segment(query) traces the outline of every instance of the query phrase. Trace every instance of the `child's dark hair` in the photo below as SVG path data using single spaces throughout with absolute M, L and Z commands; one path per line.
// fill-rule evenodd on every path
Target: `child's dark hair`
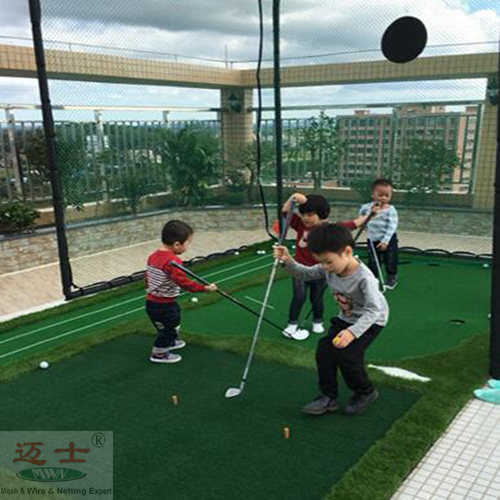
M 331 252 L 339 254 L 348 246 L 354 249 L 355 243 L 350 230 L 337 224 L 325 223 L 314 227 L 310 232 L 307 241 L 309 251 L 314 254 L 320 254 L 326 252 Z
M 327 219 L 330 213 L 330 206 L 326 198 L 320 195 L 312 194 L 307 196 L 307 202 L 299 205 L 299 210 L 300 214 L 313 213 L 317 214 L 320 219 Z
M 380 179 L 376 179 L 372 184 L 372 192 L 379 186 L 387 187 L 391 187 L 391 189 L 395 189 L 394 188 L 392 181 L 388 179 L 382 178 L 378 178 Z
M 182 244 L 187 241 L 189 237 L 193 234 L 193 229 L 186 223 L 180 220 L 169 220 L 164 226 L 162 232 L 161 239 L 163 244 L 168 245 L 173 245 L 176 241 Z

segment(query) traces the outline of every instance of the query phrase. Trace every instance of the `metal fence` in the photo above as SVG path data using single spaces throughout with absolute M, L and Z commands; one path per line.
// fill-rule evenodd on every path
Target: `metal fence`
M 391 112 L 372 114 L 365 109 L 346 115 L 329 116 L 323 113 L 312 118 L 288 118 L 283 120 L 284 183 L 319 188 L 359 189 L 359 184 L 382 175 L 389 176 L 403 188 L 412 189 L 411 169 L 404 169 L 404 159 L 415 140 L 442 145 L 457 156 L 453 167 L 442 173 L 432 189 L 455 194 L 471 194 L 474 189 L 474 175 L 482 110 L 482 105 L 476 104 L 459 111 L 451 112 L 436 106 L 432 109 L 413 106 L 394 107 Z M 168 183 L 168 175 L 160 158 L 166 130 L 177 131 L 189 126 L 209 131 L 219 141 L 221 150 L 228 145 L 222 144 L 220 120 L 168 120 L 166 115 L 164 120 L 104 120 L 102 111 L 95 111 L 93 121 L 57 121 L 55 125 L 59 144 L 59 157 L 68 190 L 79 191 L 82 202 L 101 201 L 119 196 L 125 182 L 140 173 L 147 177 L 148 193 L 164 192 Z M 7 123 L 0 123 L 0 202 L 17 198 L 32 202 L 48 202 L 51 195 L 45 156 L 42 121 L 16 121 L 12 112 L 7 112 Z M 274 120 L 264 119 L 261 128 L 263 150 L 261 178 L 264 183 L 271 184 L 275 182 L 274 153 Z M 426 184 L 419 189 L 431 189 Z
M 382 176 L 389 177 L 409 190 L 412 180 L 404 169 L 405 157 L 413 144 L 431 143 L 440 145 L 456 155 L 456 163 L 439 177 L 439 185 L 435 186 L 439 192 L 450 192 L 458 194 L 472 194 L 474 187 L 474 174 L 478 148 L 482 105 L 466 106 L 465 111 L 448 112 L 444 109 L 430 109 L 411 107 L 394 108 L 391 113 L 371 114 L 365 110 L 344 116 L 339 115 L 332 121 L 325 114 L 317 118 L 283 119 L 284 181 L 291 183 L 310 183 L 316 180 L 316 187 L 332 188 L 337 187 L 349 188 L 355 186 L 357 182 Z M 274 120 L 263 120 L 262 132 L 264 143 L 272 143 L 274 135 Z M 263 179 L 272 182 L 274 173 L 271 168 L 263 169 Z
M 84 201 L 103 201 L 119 191 L 126 177 L 141 172 L 147 177 L 150 191 L 164 191 L 166 183 L 165 171 L 159 158 L 165 131 L 174 131 L 190 126 L 209 131 L 216 137 L 220 137 L 220 123 L 216 120 L 123 120 L 103 121 L 101 112 L 95 112 L 96 120 L 87 122 L 67 121 L 56 121 L 55 125 L 58 142 L 58 156 L 61 173 L 65 178 L 67 188 L 84 190 Z M 42 121 L 16 121 L 11 113 L 8 123 L 0 123 L 0 201 L 20 199 L 30 202 L 50 202 L 51 192 L 46 161 Z

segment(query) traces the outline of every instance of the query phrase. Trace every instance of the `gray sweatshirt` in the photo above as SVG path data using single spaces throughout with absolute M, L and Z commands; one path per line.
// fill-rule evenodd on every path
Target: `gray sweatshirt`
M 350 276 L 342 277 L 327 271 L 320 264 L 310 267 L 302 265 L 291 259 L 285 266 L 285 270 L 295 277 L 305 280 L 325 279 L 330 289 L 331 293 L 337 297 L 338 301 L 342 303 L 338 317 L 342 320 L 352 325 L 348 329 L 358 338 L 374 324 L 384 326 L 388 323 L 389 311 L 388 304 L 384 296 L 380 291 L 377 280 L 367 266 L 360 262 L 359 268 Z

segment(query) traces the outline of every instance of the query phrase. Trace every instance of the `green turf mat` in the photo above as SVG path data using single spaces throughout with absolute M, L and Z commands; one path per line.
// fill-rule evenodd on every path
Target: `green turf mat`
M 147 359 L 152 337 L 137 335 L 128 335 L 91 349 L 81 354 L 54 364 L 49 370 L 32 372 L 0 385 L 0 399 L 7 410 L 0 414 L 0 429 L 73 430 L 112 430 L 114 434 L 114 479 L 115 497 L 122 499 L 153 498 L 196 499 L 244 498 L 289 499 L 319 499 L 337 482 L 418 398 L 413 393 L 381 387 L 381 397 L 365 414 L 355 417 L 331 414 L 317 419 L 300 413 L 300 406 L 316 394 L 315 372 L 255 359 L 246 391 L 240 398 L 226 400 L 223 394 L 228 387 L 238 384 L 246 358 L 239 355 L 190 345 L 182 351 L 184 361 L 175 365 L 153 365 Z M 284 425 L 291 429 L 291 438 L 287 441 L 280 436 Z M 169 401 L 172 394 L 179 395 L 180 404 L 174 407 Z M 343 387 L 343 403 L 347 393 Z
M 400 268 L 400 283 L 396 290 L 386 293 L 391 309 L 390 323 L 368 352 L 369 359 L 388 361 L 431 353 L 451 348 L 464 339 L 488 328 L 488 318 L 491 268 L 484 268 L 481 262 L 434 257 L 404 256 Z M 136 288 L 129 293 L 116 295 L 112 292 L 80 300 L 50 311 L 43 311 L 38 322 L 14 320 L 12 329 L 0 328 L 0 365 L 10 364 L 18 359 L 42 355 L 45 350 L 60 346 L 80 337 L 91 337 L 134 320 L 144 319 L 144 331 L 152 331 L 144 313 L 144 291 Z M 227 289 L 236 284 L 243 284 L 260 276 L 263 284 L 247 288 L 235 293 L 236 297 L 254 310 L 259 311 L 271 262 L 270 254 L 262 257 L 251 252 L 237 257 L 232 257 L 230 261 L 222 260 L 199 274 L 219 283 L 222 289 Z M 183 327 L 190 331 L 210 335 L 252 335 L 257 319 L 226 300 L 214 304 L 183 313 Z M 289 278 L 274 283 L 269 308 L 265 315 L 279 325 L 285 325 L 291 294 L 291 283 Z M 279 332 L 264 323 L 261 335 L 265 338 L 284 340 Z M 326 318 L 336 314 L 336 308 L 329 294 L 325 294 Z M 318 338 L 312 336 L 307 342 L 293 344 L 313 350 Z M 311 306 L 307 303 L 302 311 L 304 317 Z M 463 320 L 464 324 L 452 324 L 450 320 Z M 310 329 L 310 320 L 303 325 Z M 181 301 L 190 298 L 188 293 Z
M 367 353 L 369 359 L 391 360 L 428 354 L 454 347 L 463 340 L 488 327 L 488 319 L 490 288 L 490 269 L 483 268 L 481 263 L 475 262 L 466 264 L 449 259 L 433 260 L 417 259 L 408 259 L 406 264 L 400 265 L 400 283 L 395 290 L 387 292 L 386 296 L 390 305 L 390 320 L 388 326 Z M 253 335 L 256 320 L 236 306 L 225 301 L 184 313 L 182 325 L 190 331 L 212 335 Z M 274 284 L 269 301 L 270 308 L 266 309 L 266 317 L 280 325 L 286 325 L 291 294 L 291 279 L 285 279 Z M 234 295 L 249 307 L 259 311 L 260 307 L 255 301 L 263 301 L 265 286 L 259 286 L 240 291 Z M 329 293 L 325 293 L 325 318 L 335 315 L 337 309 Z M 266 324 L 262 327 L 262 337 L 272 339 L 281 339 L 280 332 Z M 313 335 L 304 342 L 289 341 L 298 346 L 311 349 L 315 348 L 318 336 Z M 303 309 L 302 318 L 306 315 L 311 306 L 307 302 Z M 310 330 L 310 319 L 302 325 Z M 458 319 L 465 323 L 455 324 L 449 321 Z
M 81 308 L 73 307 L 78 303 L 79 299 L 70 304 L 70 309 L 65 306 L 55 309 L 52 313 L 44 312 L 42 318 L 35 323 L 31 322 L 3 331 L 0 335 L 0 366 L 27 356 L 35 356 L 50 348 L 58 347 L 79 337 L 92 336 L 107 330 L 117 325 L 123 324 L 138 318 L 145 318 L 144 308 L 145 294 L 144 289 L 135 289 L 128 294 L 101 294 L 102 300 L 97 302 L 93 298 L 81 300 Z M 233 258 L 231 262 L 222 261 L 199 273 L 209 280 L 216 280 L 226 286 L 230 286 L 263 272 L 267 272 L 272 262 L 270 255 L 260 256 L 250 253 L 237 259 Z M 186 300 L 189 294 L 185 294 L 180 300 Z M 152 328 L 146 324 L 145 328 Z

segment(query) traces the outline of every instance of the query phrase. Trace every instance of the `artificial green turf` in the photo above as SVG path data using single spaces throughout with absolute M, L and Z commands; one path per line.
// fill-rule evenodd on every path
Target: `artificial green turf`
M 368 360 L 389 361 L 445 350 L 487 327 L 487 313 L 489 306 L 489 291 L 490 269 L 486 269 L 477 261 L 459 261 L 444 258 L 430 260 L 411 256 L 400 268 L 400 284 L 396 290 L 387 292 L 391 313 L 389 325 L 368 352 Z M 135 289 L 128 294 L 105 293 L 100 296 L 82 300 L 78 309 L 75 303 L 48 312 L 35 324 L 31 321 L 16 327 L 16 319 L 11 330 L 5 329 L 0 338 L 0 365 L 5 365 L 22 358 L 36 356 L 55 346 L 63 345 L 77 337 L 93 336 L 112 327 L 145 317 L 143 307 L 144 291 Z M 183 297 L 185 311 L 182 325 L 189 330 L 210 335 L 252 335 L 257 319 L 218 295 L 203 295 L 201 305 L 215 301 L 213 305 L 199 309 Z M 234 258 L 228 267 L 223 261 L 201 273 L 220 283 L 221 288 L 228 290 L 243 288 L 233 295 L 253 310 L 259 311 L 260 305 L 249 298 L 262 302 L 271 257 L 258 257 L 249 251 L 241 259 Z M 275 308 L 266 310 L 266 317 L 278 325 L 285 325 L 291 294 L 290 278 L 274 282 L 269 304 Z M 282 340 L 280 332 L 264 323 L 261 334 L 263 338 Z M 325 298 L 325 318 L 336 314 L 336 306 L 327 292 Z M 314 349 L 316 341 L 315 335 L 299 345 L 304 348 Z M 455 318 L 466 322 L 460 325 L 449 323 Z M 303 318 L 311 306 L 307 303 L 303 309 Z M 151 328 L 146 320 L 144 326 L 145 332 Z M 16 341 L 4 342 L 10 337 L 16 337 Z M 258 286 L 251 287 L 251 282 L 258 282 Z M 303 325 L 310 328 L 309 321 Z
M 39 312 L 33 313 L 0 323 L 0 336 L 4 333 L 9 333 L 30 325 L 48 320 L 48 322 L 59 322 L 61 318 L 54 319 L 55 315 L 64 315 L 68 318 L 81 313 L 81 309 L 97 305 L 97 309 L 121 301 L 125 303 L 130 299 L 139 298 L 144 299 L 144 283 L 140 281 L 130 284 L 122 285 L 118 288 L 105 291 L 95 295 L 76 298 L 62 305 L 53 307 Z M 212 276 L 218 280 L 224 280 L 231 274 L 236 274 L 241 271 L 233 271 L 235 266 L 254 265 L 258 267 L 262 261 L 268 260 L 269 255 L 264 257 L 255 255 L 258 249 L 269 249 L 269 243 L 261 243 L 250 246 L 247 250 L 242 251 L 239 256 L 227 255 L 195 263 L 190 269 L 209 279 Z
M 229 400 L 223 397 L 227 387 L 238 383 L 246 358 L 236 354 L 191 345 L 183 351 L 184 361 L 176 366 L 154 365 L 146 361 L 151 342 L 151 336 L 131 335 L 110 342 L 52 366 L 50 370 L 26 374 L 0 386 L 0 398 L 10 412 L 0 415 L 0 429 L 72 430 L 114 430 L 114 480 L 116 497 L 121 499 L 134 498 L 218 499 L 223 498 L 320 498 L 367 450 L 418 399 L 414 393 L 382 387 L 380 400 L 366 413 L 357 417 L 330 414 L 322 418 L 307 417 L 299 411 L 301 406 L 316 394 L 315 372 L 255 359 L 246 391 L 241 397 Z M 291 439 L 285 440 L 281 435 L 283 425 L 291 428 Z M 179 395 L 180 405 L 176 407 L 169 402 L 172 394 Z
M 53 310 L 40 313 L 41 317 L 36 324 L 29 320 L 23 323 L 13 319 L 11 330 L 3 326 L 3 333 L 0 329 L 0 367 L 18 359 L 36 356 L 51 348 L 62 345 L 79 337 L 93 336 L 117 325 L 124 324 L 139 318 L 145 318 L 144 307 L 145 294 L 143 284 L 139 290 L 135 285 L 128 294 L 108 292 L 99 295 L 100 301 L 95 297 L 80 300 Z M 256 256 L 254 252 L 249 252 L 237 259 L 233 257 L 229 263 L 225 260 L 220 262 L 205 263 L 200 272 L 208 279 L 216 279 L 226 287 L 233 287 L 239 282 L 247 282 L 264 271 L 263 280 L 271 264 L 271 257 Z M 145 321 L 144 326 L 145 331 L 151 330 L 149 323 Z M 208 302 L 206 294 L 202 294 L 203 303 Z M 187 294 L 179 300 L 186 302 Z M 189 302 L 187 308 L 194 306 Z M 79 308 L 74 307 L 79 304 Z
M 400 266 L 400 283 L 396 289 L 385 293 L 391 309 L 389 324 L 367 353 L 368 360 L 392 361 L 406 357 L 423 355 L 452 348 L 464 340 L 487 328 L 490 290 L 490 269 L 483 268 L 481 262 L 467 263 L 450 259 L 412 259 Z M 252 335 L 257 322 L 236 306 L 225 301 L 206 307 L 201 311 L 195 310 L 186 312 L 183 317 L 183 324 L 188 330 L 209 335 Z M 286 325 L 291 294 L 291 279 L 287 279 L 275 282 L 268 303 L 273 309 L 267 308 L 265 316 L 279 325 Z M 254 300 L 262 301 L 265 291 L 262 285 L 242 290 L 234 294 L 240 301 L 255 309 L 260 309 Z M 325 319 L 337 314 L 337 308 L 329 293 L 325 293 Z M 263 338 L 281 340 L 280 332 L 264 323 L 261 332 Z M 309 339 L 297 344 L 305 348 L 314 349 L 317 342 L 317 335 L 311 335 Z M 303 319 L 311 307 L 307 302 L 302 313 Z M 464 324 L 454 324 L 449 321 L 456 319 L 464 320 Z M 303 327 L 311 328 L 310 317 L 308 322 L 303 321 Z

